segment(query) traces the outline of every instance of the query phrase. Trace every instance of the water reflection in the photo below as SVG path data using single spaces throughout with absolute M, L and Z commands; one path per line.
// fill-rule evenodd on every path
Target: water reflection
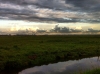
M 76 72 L 81 72 L 89 69 L 93 69 L 99 67 L 100 67 L 100 61 L 99 57 L 94 57 L 92 58 L 86 58 L 81 60 L 77 60 L 71 61 L 72 60 L 69 61 L 56 63 L 54 64 L 45 65 L 39 66 L 34 66 L 36 67 L 26 69 L 18 73 L 19 74 L 72 74 Z

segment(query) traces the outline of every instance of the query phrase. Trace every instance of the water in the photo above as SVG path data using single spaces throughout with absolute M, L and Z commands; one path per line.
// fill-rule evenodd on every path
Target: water
M 79 60 L 73 60 L 75 61 L 71 60 L 63 62 L 60 62 L 52 64 L 45 65 L 39 66 L 34 66 L 36 67 L 26 69 L 18 73 L 19 74 L 73 74 L 79 72 L 77 73 L 82 72 L 83 72 L 83 71 L 92 69 L 100 67 L 100 62 L 99 57 L 94 57 L 90 58 L 87 58 Z

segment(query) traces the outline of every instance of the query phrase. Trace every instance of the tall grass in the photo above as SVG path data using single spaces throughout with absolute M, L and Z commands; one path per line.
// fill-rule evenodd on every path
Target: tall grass
M 100 74 L 100 68 L 96 69 L 90 70 L 80 73 L 83 74 Z
M 75 59 L 79 59 L 87 57 L 98 56 L 100 55 L 100 45 L 99 47 L 100 41 L 100 36 L 98 35 L 86 35 L 78 36 L 70 35 L 68 36 L 0 36 L 0 70 L 9 69 L 9 70 L 12 69 L 24 68 L 26 67 L 38 65 L 50 63 L 51 62 L 55 62 L 64 60 Z

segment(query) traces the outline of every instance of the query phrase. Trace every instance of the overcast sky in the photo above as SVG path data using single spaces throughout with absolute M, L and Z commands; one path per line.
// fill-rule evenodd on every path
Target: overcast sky
M 12 26 L 16 26 L 16 25 L 21 28 L 24 27 L 25 29 L 25 27 L 44 28 L 53 28 L 54 26 L 55 25 L 59 23 L 61 27 L 62 26 L 66 26 L 75 28 L 80 27 L 81 29 L 81 27 L 85 28 L 88 27 L 92 28 L 99 29 L 100 17 L 100 0 L 0 0 L 0 27 L 3 28 L 11 28 Z

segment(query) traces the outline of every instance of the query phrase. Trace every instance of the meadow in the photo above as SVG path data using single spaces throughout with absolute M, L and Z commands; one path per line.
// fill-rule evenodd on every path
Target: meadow
M 95 69 L 93 70 L 84 72 L 83 74 L 100 74 L 100 69 Z
M 82 59 L 82 58 L 98 56 L 100 55 L 100 35 L 42 35 L 44 36 L 38 35 L 29 36 L 24 35 L 14 36 L 8 35 L 10 36 L 0 36 L 0 71 L 5 70 L 12 70 L 23 69 L 25 68 L 34 66 L 39 65 L 51 63 L 61 61 L 66 61 L 71 59 L 72 60 Z

